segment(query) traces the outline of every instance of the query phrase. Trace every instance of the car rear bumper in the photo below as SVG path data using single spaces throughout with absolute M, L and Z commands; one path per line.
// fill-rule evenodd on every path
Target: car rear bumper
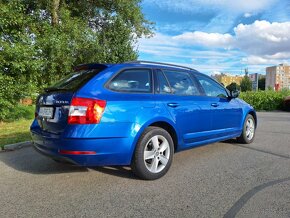
M 77 165 L 86 166 L 94 166 L 117 165 L 129 165 L 131 162 L 131 158 L 132 154 L 131 147 L 132 141 L 128 138 L 123 137 L 109 138 L 80 139 L 78 138 L 68 139 L 64 139 L 59 136 L 52 136 L 52 133 L 48 136 L 39 132 L 31 130 L 31 134 L 34 144 L 34 148 L 39 152 L 54 159 L 69 162 Z M 63 154 L 62 151 L 69 152 L 90 152 L 94 154 Z

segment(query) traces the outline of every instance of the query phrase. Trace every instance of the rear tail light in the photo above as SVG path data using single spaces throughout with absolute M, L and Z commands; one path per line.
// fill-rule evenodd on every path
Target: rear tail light
M 100 122 L 103 113 L 106 106 L 106 101 L 104 100 L 99 100 L 87 98 L 81 98 L 75 97 L 74 99 L 73 97 L 71 104 L 69 108 L 68 123 L 71 124 L 96 124 Z

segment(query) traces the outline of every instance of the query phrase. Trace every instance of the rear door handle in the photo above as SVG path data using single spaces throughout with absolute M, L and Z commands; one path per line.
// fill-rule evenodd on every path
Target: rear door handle
M 177 103 L 168 103 L 167 105 L 170 107 L 175 108 L 179 106 L 179 104 Z
M 218 107 L 220 105 L 217 103 L 212 103 L 211 106 L 214 107 Z

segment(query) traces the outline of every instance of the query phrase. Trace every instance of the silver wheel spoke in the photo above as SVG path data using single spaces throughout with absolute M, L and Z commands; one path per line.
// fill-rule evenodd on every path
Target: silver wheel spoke
M 154 136 L 151 140 L 152 140 L 152 143 L 155 150 L 156 150 L 160 147 L 159 146 L 158 136 Z
M 169 147 L 169 145 L 167 141 L 163 141 L 161 145 L 160 146 L 160 150 L 158 151 L 163 152 Z
M 152 162 L 151 167 L 150 169 L 152 170 L 150 171 L 154 173 L 157 172 L 158 164 L 159 160 L 155 157 Z
M 168 160 L 164 155 L 160 155 L 160 161 L 165 167 L 167 165 L 168 161 Z
M 155 158 L 154 157 L 155 152 L 153 150 L 151 151 L 144 151 L 144 159 L 146 160 L 151 159 Z

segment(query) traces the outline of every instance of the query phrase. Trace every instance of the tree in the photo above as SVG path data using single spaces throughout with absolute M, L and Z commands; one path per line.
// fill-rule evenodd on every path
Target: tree
M 233 82 L 227 86 L 226 87 L 229 91 L 233 91 L 241 89 L 240 88 L 240 87 L 237 83 Z
M 13 84 L 23 88 L 22 84 L 25 84 L 24 89 L 19 91 L 24 94 L 21 96 L 17 95 L 13 100 L 13 104 L 24 96 L 28 96 L 53 83 L 71 71 L 73 66 L 83 63 L 95 62 L 110 63 L 122 62 L 137 59 L 138 53 L 135 43 L 139 37 L 149 37 L 152 35 L 153 23 L 145 19 L 140 7 L 140 0 L 92 0 L 88 1 L 70 0 L 0 0 L 0 79 L 10 77 L 14 82 Z M 3 80 L 0 84 L 6 84 Z
M 252 89 L 252 83 L 249 77 L 247 76 L 243 76 L 245 77 L 241 80 L 240 87 L 242 92 L 249 91 L 253 90 Z
M 260 77 L 262 78 L 259 78 L 258 82 L 258 86 L 259 90 L 265 90 L 265 77 Z

